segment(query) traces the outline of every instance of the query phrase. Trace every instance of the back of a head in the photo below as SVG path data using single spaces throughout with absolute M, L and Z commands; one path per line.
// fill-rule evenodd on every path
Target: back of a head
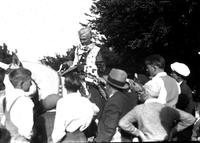
M 153 54 L 155 55 L 151 55 L 147 57 L 146 56 L 145 63 L 147 65 L 153 65 L 159 67 L 160 69 L 164 69 L 165 67 L 165 60 L 161 55 Z
M 65 83 L 64 83 L 66 90 L 74 92 L 76 92 L 80 89 L 81 85 L 81 83 L 79 75 L 75 72 L 71 72 L 65 75 Z
M 17 83 L 23 82 L 30 78 L 31 78 L 31 74 L 32 74 L 30 70 L 23 68 L 19 68 L 17 69 L 13 69 L 9 74 L 9 79 L 13 86 L 15 87 L 19 84 Z
M 158 98 L 160 90 L 160 86 L 159 85 L 155 85 L 151 86 L 153 85 L 148 83 L 143 86 L 145 90 L 145 93 L 151 98 Z

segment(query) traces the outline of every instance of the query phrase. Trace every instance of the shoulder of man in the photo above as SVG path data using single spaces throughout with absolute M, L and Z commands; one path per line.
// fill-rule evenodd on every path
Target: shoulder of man
M 31 105 L 33 105 L 34 104 L 32 100 L 31 101 L 30 97 L 26 96 L 23 96 L 19 98 L 18 101 L 21 102 Z
M 94 43 L 90 44 L 89 47 L 91 47 L 91 52 L 99 52 L 100 51 L 100 47 L 99 47 Z

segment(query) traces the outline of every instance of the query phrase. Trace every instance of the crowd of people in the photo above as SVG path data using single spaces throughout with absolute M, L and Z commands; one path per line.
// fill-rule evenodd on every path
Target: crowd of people
M 67 93 L 58 97 L 54 96 L 50 96 L 43 101 L 38 101 L 33 97 L 28 95 L 30 89 L 32 85 L 31 71 L 23 67 L 10 70 L 7 74 L 11 85 L 6 85 L 14 88 L 7 93 L 1 92 L 1 112 L 0 143 L 56 143 L 79 142 L 131 142 L 166 141 L 185 141 L 198 140 L 199 130 L 199 118 L 195 118 L 195 107 L 191 90 L 186 81 L 191 71 L 185 63 L 176 62 L 171 64 L 171 74 L 165 73 L 165 59 L 161 56 L 156 54 L 148 56 L 144 60 L 148 76 L 137 76 L 133 79 L 129 78 L 125 70 L 113 67 L 107 75 L 102 72 L 106 68 L 102 64 L 102 58 L 99 47 L 92 41 L 92 33 L 90 28 L 83 28 L 78 32 L 81 44 L 75 50 L 75 57 L 73 62 L 68 62 L 68 69 L 60 72 L 59 74 L 64 77 L 64 89 Z M 53 108 L 56 109 L 46 112 Z M 54 106 L 50 105 L 52 102 Z

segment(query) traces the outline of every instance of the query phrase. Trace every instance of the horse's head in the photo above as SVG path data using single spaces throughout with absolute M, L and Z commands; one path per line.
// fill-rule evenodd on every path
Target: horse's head
M 14 87 L 10 86 L 9 81 L 10 83 L 8 76 L 8 74 L 9 74 L 11 70 L 16 69 L 22 67 L 23 67 L 22 64 L 22 63 L 19 59 L 16 53 L 17 52 L 12 52 L 12 62 L 9 64 L 7 64 L 0 62 L 0 68 L 4 69 L 7 72 L 3 73 L 0 74 L 5 74 L 3 75 L 1 76 L 5 76 L 4 83 L 6 90 L 12 90 L 10 89 Z M 29 91 L 28 93 L 27 91 L 27 95 L 35 95 L 36 91 L 37 93 L 37 87 L 38 89 L 36 82 L 33 80 L 31 87 Z M 6 73 L 7 73 L 6 76 L 5 73 Z
M 24 67 L 23 66 L 17 55 L 17 51 L 13 52 L 12 53 L 12 61 L 9 67 L 11 69 L 15 69 L 20 67 Z
M 0 62 L 0 81 L 1 83 L 0 84 L 3 85 L 5 76 L 6 76 L 6 73 L 8 73 L 13 69 L 19 68 L 21 64 L 20 65 L 21 61 L 20 63 L 18 56 L 17 58 L 16 52 L 12 52 L 12 60 L 10 61 L 13 61 L 9 64 L 5 64 L 7 63 Z M 5 87 L 5 84 L 4 85 Z
M 22 64 L 17 55 L 16 52 L 12 52 L 12 58 L 11 56 L 12 59 L 10 64 L 5 64 L 7 63 L 0 62 L 0 68 L 1 68 L 8 72 L 9 71 L 12 69 L 17 69 L 15 68 L 23 67 Z

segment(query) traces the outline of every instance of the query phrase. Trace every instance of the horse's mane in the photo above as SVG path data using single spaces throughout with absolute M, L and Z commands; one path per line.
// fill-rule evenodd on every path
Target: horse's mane
M 56 72 L 53 68 L 48 65 L 42 64 L 44 63 L 36 62 L 27 61 L 23 61 L 21 62 L 23 67 L 26 68 L 28 67 L 26 66 L 30 67 L 28 65 L 39 67 L 44 69 L 48 69 L 52 71 Z

